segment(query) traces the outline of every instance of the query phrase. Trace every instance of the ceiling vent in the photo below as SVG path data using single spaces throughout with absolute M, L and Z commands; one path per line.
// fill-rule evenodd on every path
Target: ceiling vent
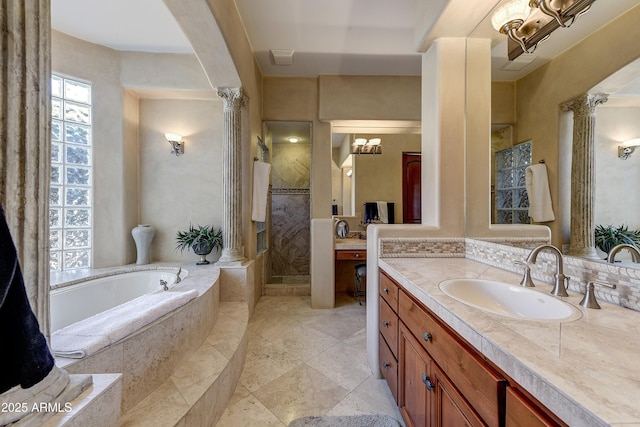
M 537 57 L 536 55 L 522 54 L 515 59 L 507 62 L 499 68 L 506 71 L 519 71 L 523 69 L 527 66 L 531 64 Z
M 270 52 L 272 60 L 275 65 L 292 65 L 294 62 L 294 50 L 290 49 L 271 49 Z

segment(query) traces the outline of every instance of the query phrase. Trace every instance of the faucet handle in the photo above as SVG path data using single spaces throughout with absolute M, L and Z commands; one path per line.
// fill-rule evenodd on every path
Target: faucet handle
M 519 261 L 514 261 L 514 264 L 524 266 L 523 278 L 522 279 L 520 283 L 520 286 L 527 287 L 533 287 L 535 286 L 532 280 L 530 272 L 530 267 L 529 263 L 521 261 L 517 260 Z
M 595 285 L 609 287 L 607 288 L 615 289 L 616 285 L 602 282 L 594 281 L 589 281 L 586 286 L 585 290 L 585 294 L 583 298 L 579 304 L 585 308 L 600 309 L 601 308 L 595 297 Z

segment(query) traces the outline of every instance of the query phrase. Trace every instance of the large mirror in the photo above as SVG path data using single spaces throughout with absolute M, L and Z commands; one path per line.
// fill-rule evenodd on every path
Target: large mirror
M 492 80 L 492 156 L 491 160 L 492 192 L 492 223 L 497 223 L 496 161 L 495 152 L 531 141 L 533 165 L 546 159 L 551 195 L 555 212 L 555 220 L 541 223 L 550 227 L 554 245 L 567 247 L 571 238 L 570 233 L 571 218 L 570 205 L 571 193 L 577 190 L 571 188 L 571 149 L 573 138 L 573 112 L 561 110 L 563 104 L 585 94 L 602 92 L 608 94 L 608 101 L 595 108 L 595 181 L 594 225 L 599 226 L 627 227 L 630 231 L 640 229 L 640 192 L 631 189 L 640 181 L 640 149 L 625 160 L 618 156 L 618 147 L 628 140 L 640 136 L 640 63 L 637 44 L 626 40 L 627 34 L 610 25 L 601 31 L 589 34 L 585 46 L 564 52 L 553 59 L 549 65 L 536 67 L 537 58 L 545 56 L 545 43 L 534 53 L 512 63 L 494 64 Z M 575 27 L 553 33 L 549 42 L 555 38 L 572 36 Z M 518 78 L 508 79 L 509 72 L 522 74 Z M 628 264 L 632 267 L 640 269 L 640 264 Z M 629 12 L 631 5 L 618 13 Z M 612 50 L 600 46 L 617 46 Z M 597 82 L 603 76 L 608 76 L 605 80 Z M 496 46 L 493 51 L 504 47 Z M 533 70 L 527 73 L 527 66 Z
M 368 209 L 373 203 L 386 202 L 393 205 L 387 213 L 388 223 L 421 223 L 420 212 L 421 205 L 420 191 L 421 136 L 417 134 L 359 133 L 333 133 L 332 138 L 332 194 L 334 215 L 355 217 L 358 223 L 366 223 L 374 217 Z M 356 140 L 365 144 L 369 141 L 373 141 L 377 144 L 376 148 L 362 148 L 357 145 Z

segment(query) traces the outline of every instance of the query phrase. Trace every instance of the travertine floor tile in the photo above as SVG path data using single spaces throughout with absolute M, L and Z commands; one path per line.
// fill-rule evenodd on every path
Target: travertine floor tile
M 307 365 L 302 365 L 292 370 L 256 391 L 254 395 L 271 411 L 282 421 L 287 424 L 294 419 L 303 416 L 325 414 L 338 404 L 342 398 L 348 394 L 347 390 Z
M 247 355 L 244 368 L 240 378 L 240 383 L 252 392 L 279 377 L 295 367 L 300 365 L 302 361 L 268 341 L 254 334 L 251 334 L 248 341 Z
M 356 299 L 345 294 L 336 296 L 336 307 L 332 309 L 311 309 L 310 296 L 262 296 L 249 323 L 248 353 L 240 382 L 222 419 L 218 422 L 217 427 L 268 426 L 285 426 L 295 418 L 311 415 L 349 415 L 379 413 L 390 415 L 403 422 L 385 381 L 373 378 L 366 362 L 366 336 L 365 329 L 366 307 L 358 304 Z

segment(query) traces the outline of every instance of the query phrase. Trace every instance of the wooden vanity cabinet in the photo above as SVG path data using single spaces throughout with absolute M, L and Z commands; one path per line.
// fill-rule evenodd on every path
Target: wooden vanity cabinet
M 391 281 L 388 277 L 384 276 L 384 282 L 380 281 L 380 295 L 379 302 L 380 310 L 379 329 L 380 333 L 379 360 L 381 371 L 387 382 L 394 398 L 397 404 L 398 400 L 397 392 L 398 368 L 398 317 L 397 312 L 398 292 L 399 290 L 397 285 Z
M 534 427 L 565 426 L 559 419 L 520 390 L 517 384 L 509 385 L 504 374 L 489 364 L 478 351 L 473 348 L 421 303 L 412 297 L 382 271 L 380 271 L 380 361 L 381 369 L 393 393 L 401 413 L 408 427 L 457 427 L 461 426 Z M 394 321 L 398 328 L 396 333 L 392 332 Z

